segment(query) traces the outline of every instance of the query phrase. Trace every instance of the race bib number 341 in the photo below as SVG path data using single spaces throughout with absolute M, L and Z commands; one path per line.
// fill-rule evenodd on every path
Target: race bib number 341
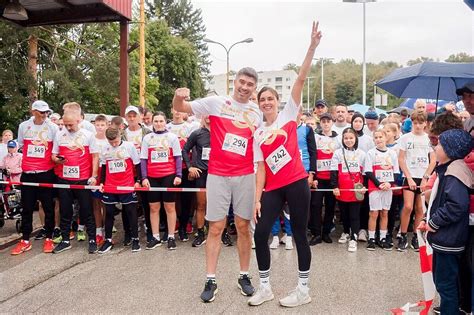
M 247 139 L 234 134 L 228 133 L 227 133 L 224 140 L 222 148 L 222 150 L 232 152 L 238 154 L 245 157 L 248 144 L 248 140 Z
M 291 157 L 288 152 L 283 146 L 284 145 L 280 145 L 277 149 L 272 152 L 265 160 L 272 173 L 275 174 L 291 161 Z

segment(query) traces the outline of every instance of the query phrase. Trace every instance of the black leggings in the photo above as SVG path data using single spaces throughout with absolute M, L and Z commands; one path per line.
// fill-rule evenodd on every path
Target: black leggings
M 361 202 L 346 202 L 338 201 L 342 219 L 343 223 L 344 233 L 350 234 L 351 240 L 357 240 L 357 236 L 359 232 L 360 228 L 360 214 Z
M 310 269 L 311 259 L 311 252 L 306 235 L 306 229 L 308 221 L 309 206 L 310 200 L 310 192 L 306 178 L 272 191 L 263 193 L 261 207 L 261 216 L 258 220 L 254 236 L 256 248 L 256 253 L 259 270 L 270 270 L 270 252 L 268 243 L 268 239 L 273 225 L 286 201 L 288 203 L 290 215 L 290 223 L 297 250 L 299 271 L 306 271 Z
M 192 213 L 191 209 L 192 205 L 192 199 L 195 193 L 191 192 L 182 192 L 179 194 L 180 202 L 180 206 L 179 223 L 179 228 L 185 230 L 188 222 Z M 194 188 L 194 181 L 189 181 L 188 176 L 189 172 L 188 169 L 183 169 L 182 180 L 182 184 L 181 182 L 180 188 Z
M 124 228 L 125 234 L 129 234 L 132 238 L 138 238 L 138 228 L 137 207 L 137 203 L 131 203 L 127 204 L 122 204 L 122 218 L 126 218 L 126 224 L 124 220 Z M 112 233 L 114 222 L 114 212 L 116 208 L 116 204 L 105 204 L 106 213 L 105 220 L 105 239 L 112 239 Z
M 322 231 L 323 234 L 330 234 L 331 226 L 333 222 L 334 215 L 335 201 L 335 197 L 332 191 L 327 192 L 315 191 L 311 193 L 311 211 L 310 218 L 311 222 L 310 226 L 311 232 L 313 236 L 321 236 L 322 215 L 323 203 L 324 198 L 324 217 Z M 323 189 L 327 189 L 331 188 L 329 180 L 318 180 L 318 188 Z

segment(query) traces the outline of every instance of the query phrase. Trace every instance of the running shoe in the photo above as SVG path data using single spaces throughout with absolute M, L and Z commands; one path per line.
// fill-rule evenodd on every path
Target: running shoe
M 281 305 L 285 307 L 296 307 L 302 305 L 307 304 L 311 302 L 311 297 L 309 296 L 309 292 L 305 292 L 298 287 L 297 288 L 290 292 L 288 296 L 279 300 L 280 304 Z
M 52 240 L 53 239 L 47 238 L 44 240 L 43 247 L 43 252 L 46 253 L 52 253 L 54 249 L 54 244 Z
M 205 236 L 203 231 L 199 231 L 197 236 L 195 238 L 192 244 L 192 247 L 199 247 L 206 243 L 206 241 Z
M 310 239 L 309 244 L 310 246 L 314 246 L 318 244 L 322 243 L 322 239 L 320 235 L 315 235 Z
M 56 227 L 55 227 L 53 231 L 53 241 L 56 238 L 61 236 L 61 232 L 60 228 Z
M 441 308 L 440 306 L 436 306 L 434 307 L 433 308 L 433 313 L 436 314 L 441 314 Z
M 86 239 L 86 233 L 83 231 L 77 231 L 77 241 L 85 241 Z
M 193 233 L 193 226 L 191 222 L 188 222 L 186 226 L 186 233 L 191 234 Z
M 392 251 L 393 247 L 393 245 L 388 242 L 386 238 L 385 238 L 381 240 L 380 243 L 381 248 L 386 251 Z
M 249 275 L 245 274 L 246 275 L 241 275 L 238 280 L 238 287 L 240 288 L 241 292 L 244 296 L 251 296 L 254 294 L 255 290 L 251 283 L 250 279 L 251 279 Z
M 363 242 L 367 242 L 368 238 L 368 234 L 366 230 L 362 229 L 361 229 L 358 234 L 358 241 Z
M 287 236 L 286 238 L 285 245 L 285 249 L 288 250 L 293 250 L 294 246 L 293 248 L 292 236 Z
M 206 281 L 204 289 L 200 297 L 203 302 L 208 303 L 214 301 L 215 297 L 215 296 L 218 291 L 217 285 L 215 280 L 211 279 L 210 279 Z
M 401 252 L 405 252 L 408 246 L 407 236 L 405 235 L 401 235 L 399 239 L 398 244 L 397 250 Z
M 328 235 L 330 234 L 323 234 L 322 237 L 322 241 L 326 243 L 333 243 L 333 242 L 330 236 Z
M 177 246 L 176 247 L 176 242 L 175 238 L 171 237 L 169 239 L 168 237 L 167 248 L 170 250 L 176 250 Z
M 75 233 L 72 229 L 69 234 L 69 240 L 73 240 L 75 237 Z
M 416 235 L 416 234 L 412 237 L 411 241 L 411 245 L 410 245 L 412 249 L 416 252 L 420 251 L 419 250 L 419 246 L 418 239 Z
M 358 241 L 350 239 L 352 240 L 349 241 L 348 250 L 350 252 L 356 252 L 357 250 L 357 242 Z
M 376 249 L 376 242 L 374 238 L 370 238 L 368 241 L 367 248 L 367 250 L 371 251 L 375 251 Z
M 147 243 L 146 248 L 147 250 L 151 250 L 162 245 L 162 242 L 154 237 L 153 238 L 151 241 Z
M 31 241 L 27 243 L 25 240 L 20 240 L 14 248 L 12 249 L 11 254 L 12 255 L 18 255 L 24 252 L 29 251 L 32 247 Z
M 53 243 L 55 244 L 59 244 L 62 240 L 62 236 L 60 235 L 53 238 Z
M 97 246 L 101 246 L 105 240 L 103 236 L 98 234 L 96 236 L 96 243 L 99 245 Z
M 386 237 L 386 242 L 392 246 L 393 248 L 393 238 L 391 234 L 389 232 Z
M 343 244 L 347 243 L 349 241 L 350 237 L 351 236 L 347 233 L 342 233 L 338 241 L 338 243 Z
M 126 234 L 124 235 L 123 246 L 127 247 L 131 245 L 132 241 L 131 236 L 128 234 Z
M 54 248 L 53 253 L 57 254 L 58 253 L 71 249 L 71 245 L 70 242 L 62 241 Z
M 110 251 L 113 247 L 113 243 L 109 240 L 105 240 L 105 241 L 102 245 L 98 251 L 99 254 L 104 254 Z
M 98 247 L 96 242 L 94 241 L 96 240 L 91 240 L 90 242 L 89 240 L 88 252 L 89 254 L 93 254 L 97 252 L 98 251 Z
M 257 306 L 263 304 L 263 303 L 274 299 L 274 295 L 272 291 L 271 286 L 263 286 L 261 285 L 257 290 L 253 296 L 248 300 L 248 304 L 252 306 Z
M 223 245 L 228 247 L 230 246 L 233 246 L 233 242 L 232 241 L 229 234 L 227 232 L 223 232 L 222 236 L 221 237 L 222 244 L 225 244 Z
M 185 242 L 189 241 L 189 238 L 187 233 L 185 229 L 180 229 L 178 232 L 178 233 L 180 240 L 180 241 Z
M 116 227 L 114 225 L 112 228 L 112 233 L 116 233 L 117 231 Z
M 271 244 L 269 246 L 270 249 L 277 249 L 280 243 L 280 241 L 278 237 L 279 236 L 273 236 L 273 238 Z
M 139 239 L 134 239 L 132 240 L 132 244 L 131 248 L 132 252 L 136 252 L 141 251 L 141 247 L 139 241 Z
M 34 238 L 36 240 L 41 240 L 46 238 L 46 230 L 43 228 L 41 228 Z

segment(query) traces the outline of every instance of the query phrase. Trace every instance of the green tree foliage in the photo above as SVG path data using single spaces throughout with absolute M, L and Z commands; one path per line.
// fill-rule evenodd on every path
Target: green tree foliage
M 449 62 L 474 62 L 474 56 L 463 52 L 460 53 L 451 55 L 444 61 Z

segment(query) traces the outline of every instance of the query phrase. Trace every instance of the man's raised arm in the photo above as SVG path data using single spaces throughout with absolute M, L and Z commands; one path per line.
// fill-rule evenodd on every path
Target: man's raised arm
M 188 102 L 188 101 L 190 97 L 190 90 L 187 88 L 180 88 L 176 89 L 175 94 L 173 100 L 173 107 L 176 111 L 190 114 L 194 114 L 193 113 L 190 102 Z

